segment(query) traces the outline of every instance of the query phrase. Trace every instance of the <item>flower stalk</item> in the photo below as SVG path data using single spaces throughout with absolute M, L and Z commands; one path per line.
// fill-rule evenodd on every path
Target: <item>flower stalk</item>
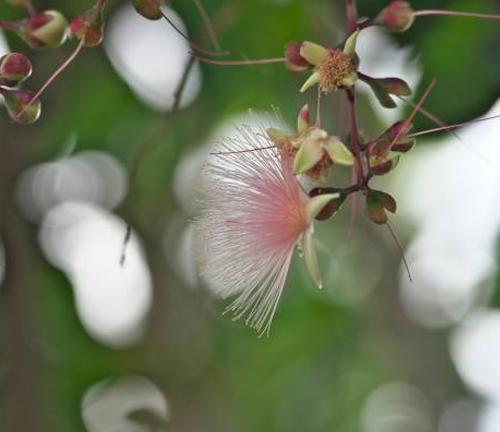
M 500 20 L 500 15 L 463 12 L 445 10 L 433 9 L 426 10 L 416 11 L 412 14 L 416 17 L 423 16 L 444 16 L 463 17 L 476 18 L 480 19 L 495 20 Z
M 57 69 L 47 80 L 38 91 L 20 112 L 17 116 L 21 117 L 30 106 L 36 101 L 37 101 L 47 88 L 54 82 L 56 78 L 64 72 L 75 59 L 77 57 L 84 45 L 84 40 L 81 40 L 73 52 Z
M 358 125 L 356 111 L 356 98 L 355 93 L 353 89 L 346 89 L 348 104 L 349 116 L 351 131 L 351 144 L 353 153 L 356 161 L 355 166 L 356 176 L 359 184 L 364 184 L 366 180 L 364 172 L 361 151 L 361 142 L 360 138 Z

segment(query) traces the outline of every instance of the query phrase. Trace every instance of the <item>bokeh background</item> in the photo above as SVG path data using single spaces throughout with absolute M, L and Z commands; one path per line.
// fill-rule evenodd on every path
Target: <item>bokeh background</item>
M 237 67 L 193 65 L 178 112 L 172 115 L 173 96 L 188 60 L 186 43 L 163 21 L 148 22 L 134 12 L 128 1 L 109 0 L 104 46 L 86 50 L 43 96 L 43 117 L 34 127 L 15 126 L 3 111 L 0 120 L 0 428 L 4 432 L 211 432 L 499 432 L 500 426 L 500 299 L 497 242 L 500 224 L 500 120 L 459 129 L 458 137 L 445 133 L 419 140 L 417 148 L 403 159 L 397 171 L 376 184 L 395 195 L 400 211 L 391 219 L 403 242 L 414 279 L 410 284 L 387 228 L 370 225 L 360 209 L 356 215 L 353 241 L 348 243 L 349 205 L 334 219 L 316 226 L 325 289 L 315 290 L 298 258 L 294 264 L 269 338 L 259 338 L 251 330 L 221 314 L 226 303 L 214 297 L 198 273 L 194 259 L 196 242 L 192 224 L 203 179 L 200 168 L 219 134 L 231 134 L 236 124 L 273 120 L 275 106 L 291 128 L 300 107 L 314 98 L 297 93 L 304 77 L 289 74 L 281 65 Z M 449 124 L 500 112 L 500 22 L 435 17 L 418 19 L 411 31 L 395 36 L 378 29 L 363 32 L 358 48 L 363 72 L 377 76 L 398 75 L 412 84 L 417 99 L 433 77 L 439 83 L 424 107 Z M 344 36 L 344 4 L 339 0 L 203 0 L 224 47 L 234 59 L 281 56 L 286 41 L 307 39 L 336 45 Z M 393 121 L 409 113 L 406 103 L 392 111 L 379 109 L 363 85 L 359 115 L 365 138 L 375 137 Z M 52 53 L 31 51 L 9 33 L 0 40 L 0 49 L 28 53 L 36 68 L 26 86 L 36 90 L 58 65 Z M 202 21 L 191 0 L 176 0 L 166 12 L 189 36 L 210 47 Z M 414 9 L 441 8 L 500 14 L 498 0 L 413 1 Z M 346 127 L 338 97 L 323 100 L 323 117 L 330 132 L 345 135 Z M 56 8 L 71 18 L 92 6 L 92 1 L 34 0 L 38 10 Z M 360 16 L 373 16 L 386 4 L 384 0 L 358 0 Z M 23 12 L 1 2 L 1 19 L 19 19 Z M 350 175 L 338 168 L 331 181 L 346 186 Z M 434 125 L 419 114 L 414 130 L 423 130 Z M 122 265 L 123 245 L 128 223 L 132 229 Z M 70 53 L 70 42 L 61 51 Z

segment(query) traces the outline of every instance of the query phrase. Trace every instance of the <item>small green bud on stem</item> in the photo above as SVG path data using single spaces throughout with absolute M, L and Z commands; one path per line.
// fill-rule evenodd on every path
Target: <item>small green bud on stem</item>
M 0 95 L 3 96 L 8 113 L 12 120 L 20 124 L 27 125 L 31 124 L 37 121 L 41 113 L 41 104 L 39 99 L 34 97 L 35 95 L 32 91 L 26 90 L 6 89 L 0 87 Z
M 75 37 L 83 42 L 83 46 L 88 47 L 94 47 L 98 45 L 102 42 L 104 34 L 104 25 L 102 17 L 102 2 L 100 2 L 92 9 L 85 12 L 72 20 L 69 26 L 68 34 L 70 38 Z
M 22 21 L 20 24 L 18 32 L 21 37 L 31 48 L 35 49 L 56 48 L 62 45 L 65 41 L 67 36 L 68 22 L 64 16 L 60 12 L 53 10 L 49 10 L 35 15 Z

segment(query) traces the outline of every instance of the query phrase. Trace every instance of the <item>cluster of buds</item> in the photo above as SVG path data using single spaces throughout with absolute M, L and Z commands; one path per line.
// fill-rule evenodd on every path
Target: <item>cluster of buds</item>
M 329 169 L 335 164 L 345 166 L 354 166 L 354 157 L 352 153 L 342 141 L 338 137 L 329 135 L 326 131 L 316 126 L 310 124 L 310 115 L 309 108 L 306 104 L 301 110 L 298 117 L 297 126 L 297 133 L 294 134 L 289 132 L 273 128 L 268 129 L 267 132 L 269 138 L 279 150 L 283 159 L 289 161 L 295 175 L 305 175 L 313 182 L 320 182 L 325 180 Z
M 350 193 L 361 192 L 366 198 L 366 212 L 371 221 L 378 224 L 384 224 L 388 221 L 386 210 L 395 213 L 397 205 L 394 199 L 385 192 L 372 190 L 369 186 L 369 180 L 374 176 L 383 176 L 395 169 L 399 162 L 401 154 L 409 152 L 415 146 L 415 138 L 409 134 L 413 124 L 407 122 L 399 121 L 390 127 L 379 137 L 360 146 L 360 153 L 364 158 L 363 166 L 366 172 L 362 182 L 345 189 L 326 187 L 316 187 L 308 194 L 312 197 L 324 194 L 338 193 L 338 197 L 334 200 L 318 214 L 317 220 L 326 220 L 335 214 Z M 310 123 L 310 114 L 309 109 L 306 104 L 300 111 L 297 123 L 297 133 L 292 133 L 280 129 L 272 128 L 267 129 L 267 137 L 279 151 L 282 160 L 291 167 L 295 175 L 306 177 L 311 183 L 321 185 L 327 178 L 330 169 L 335 166 L 352 167 L 356 168 L 356 158 L 352 150 L 337 136 L 329 135 L 327 131 Z
M 70 24 L 68 32 L 69 37 L 78 39 L 86 47 L 94 47 L 99 45 L 102 41 L 104 36 L 104 31 L 103 10 L 104 2 L 100 0 L 93 8 L 74 18 Z
M 74 38 L 80 41 L 76 49 L 56 70 L 49 78 L 37 93 L 16 88 L 19 84 L 30 76 L 32 72 L 32 67 L 27 57 L 19 53 L 11 53 L 1 59 L 0 80 L 0 93 L 3 97 L 8 112 L 13 121 L 23 124 L 30 124 L 36 121 L 40 116 L 41 111 L 40 96 L 46 89 L 70 64 L 78 55 L 82 47 L 95 47 L 103 41 L 104 26 L 102 14 L 106 0 L 97 0 L 93 8 L 78 16 L 69 23 L 61 12 L 54 10 L 49 10 L 42 12 L 36 12 L 29 0 L 5 0 L 11 5 L 25 8 L 31 16 L 16 22 L 0 21 L 0 28 L 14 32 L 31 48 L 36 50 L 55 49 L 61 46 L 69 38 Z
M 0 58 L 0 95 L 3 97 L 7 111 L 13 121 L 23 124 L 29 124 L 33 123 L 39 118 L 41 111 L 41 105 L 38 99 L 33 100 L 35 95 L 32 91 L 16 88 L 32 75 L 32 66 L 30 60 L 24 55 L 20 53 L 11 53 Z
M 197 57 L 201 61 L 217 65 L 255 65 L 282 63 L 293 73 L 312 72 L 300 89 L 300 94 L 317 85 L 319 110 L 321 97 L 339 91 L 346 101 L 349 133 L 342 137 L 331 135 L 321 125 L 319 112 L 315 125 L 311 124 L 308 105 L 300 110 L 296 132 L 268 129 L 265 134 L 244 133 L 243 138 L 254 137 L 247 142 L 249 148 L 241 150 L 241 159 L 234 160 L 240 152 L 233 142 L 226 143 L 221 152 L 216 153 L 223 161 L 214 165 L 206 208 L 199 224 L 213 263 L 220 267 L 207 265 L 206 271 L 222 284 L 222 294 L 238 296 L 229 308 L 238 318 L 248 312 L 247 323 L 258 330 L 268 331 L 281 294 L 294 246 L 299 248 L 312 279 L 321 287 L 318 265 L 312 242 L 313 220 L 325 221 L 335 215 L 350 195 L 359 194 L 364 198 L 366 215 L 372 223 L 387 226 L 401 252 L 410 277 L 410 271 L 395 232 L 389 223 L 389 214 L 397 211 L 397 202 L 389 193 L 371 187 L 373 177 L 387 175 L 397 167 L 402 155 L 414 147 L 416 137 L 441 130 L 451 130 L 457 127 L 440 124 L 436 117 L 421 108 L 435 85 L 433 81 L 408 118 L 392 125 L 380 136 L 370 141 L 362 137 L 358 126 L 356 95 L 358 83 L 362 82 L 370 87 L 379 103 L 385 108 L 396 108 L 396 99 L 403 99 L 413 93 L 404 79 L 393 77 L 371 77 L 361 72 L 362 65 L 355 49 L 360 32 L 371 26 L 380 26 L 391 32 L 401 33 L 409 29 L 417 17 L 435 15 L 456 16 L 500 20 L 500 16 L 440 10 L 436 9 L 415 11 L 407 1 L 394 0 L 374 18 L 358 21 L 355 0 L 346 0 L 348 34 L 343 43 L 335 47 L 325 47 L 309 41 L 292 41 L 285 45 L 284 57 L 241 61 L 236 60 L 222 61 Z M 332 187 L 326 184 L 330 170 L 336 166 L 349 167 L 356 182 L 347 187 Z M 436 121 L 440 128 L 411 133 L 413 117 L 419 112 Z M 229 157 L 236 170 L 227 172 L 228 161 Z M 248 276 L 243 279 L 234 273 L 235 269 Z M 314 186 L 308 193 L 306 189 L 311 181 Z M 313 204 L 315 212 L 307 210 Z M 256 152 L 263 152 L 258 156 L 252 157 Z M 262 136 L 266 142 L 261 146 Z
M 62 45 L 65 41 L 67 37 L 68 21 L 60 12 L 52 10 L 39 13 L 20 22 L 18 33 L 31 48 L 36 49 L 56 48 Z
M 352 124 L 356 138 L 352 136 L 350 145 L 346 145 L 339 137 L 331 135 L 317 125 L 311 125 L 309 110 L 306 105 L 299 113 L 297 133 L 293 134 L 275 129 L 269 129 L 267 133 L 270 140 L 278 148 L 283 159 L 291 159 L 294 175 L 304 175 L 311 182 L 321 184 L 327 179 L 329 170 L 336 165 L 351 167 L 356 171 L 358 183 L 346 189 L 326 187 L 316 187 L 310 193 L 310 197 L 334 192 L 339 194 L 339 198 L 330 203 L 317 217 L 322 221 L 334 215 L 349 194 L 359 192 L 366 197 L 366 213 L 371 221 L 378 224 L 385 224 L 388 220 L 386 211 L 395 212 L 397 207 L 394 199 L 384 192 L 370 189 L 369 183 L 372 176 L 383 176 L 395 169 L 399 162 L 401 153 L 406 153 L 414 147 L 415 139 L 407 135 L 412 126 L 409 122 L 397 122 L 378 138 L 366 143 L 360 141 L 357 130 L 357 124 Z M 359 58 L 356 53 L 356 45 L 361 29 L 356 29 L 339 48 L 328 48 L 309 41 L 300 42 L 294 41 L 285 45 L 285 65 L 291 72 L 302 73 L 312 69 L 312 73 L 300 89 L 301 93 L 316 85 L 321 93 L 328 94 L 342 89 L 347 92 L 350 108 L 354 116 L 354 87 L 359 80 L 368 85 L 381 105 L 386 108 L 393 108 L 397 106 L 394 97 L 410 96 L 412 92 L 408 84 L 400 78 L 373 78 L 361 72 Z M 403 2 L 395 2 L 380 14 L 384 16 L 397 7 L 404 7 Z

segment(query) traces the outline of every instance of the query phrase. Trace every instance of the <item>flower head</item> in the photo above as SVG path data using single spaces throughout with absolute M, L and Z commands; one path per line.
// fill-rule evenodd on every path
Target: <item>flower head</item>
M 310 64 L 315 66 L 314 72 L 303 85 L 300 91 L 303 92 L 317 84 L 322 92 L 327 93 L 335 92 L 339 87 L 352 87 L 358 78 L 355 54 L 356 43 L 359 33 L 358 30 L 347 39 L 344 45 L 343 49 L 333 48 L 326 48 L 308 41 L 303 42 L 300 49 L 300 56 L 306 60 Z
M 198 230 L 202 238 L 201 260 L 203 273 L 217 288 L 218 293 L 224 297 L 237 296 L 227 310 L 233 312 L 236 319 L 246 315 L 248 325 L 263 333 L 268 333 L 284 286 L 295 246 L 301 247 L 308 271 L 317 285 L 322 286 L 312 240 L 313 222 L 318 213 L 332 200 L 338 198 L 338 194 L 326 194 L 311 198 L 305 193 L 293 173 L 290 163 L 282 158 L 279 151 L 265 136 L 265 130 L 258 134 L 250 128 L 242 128 L 238 139 L 226 138 L 219 144 L 211 164 L 207 166 L 208 176 L 206 192 L 201 215 L 197 221 Z
M 348 148 L 342 143 L 338 137 L 331 136 L 324 130 L 316 126 L 310 125 L 310 115 L 308 106 L 304 105 L 300 111 L 297 122 L 297 133 L 292 133 L 279 129 L 271 128 L 266 131 L 268 137 L 280 151 L 280 155 L 282 159 L 286 159 L 291 165 L 294 174 L 304 174 L 314 183 L 320 183 L 325 180 L 330 168 L 334 163 L 339 165 L 350 166 L 354 165 L 354 157 Z

